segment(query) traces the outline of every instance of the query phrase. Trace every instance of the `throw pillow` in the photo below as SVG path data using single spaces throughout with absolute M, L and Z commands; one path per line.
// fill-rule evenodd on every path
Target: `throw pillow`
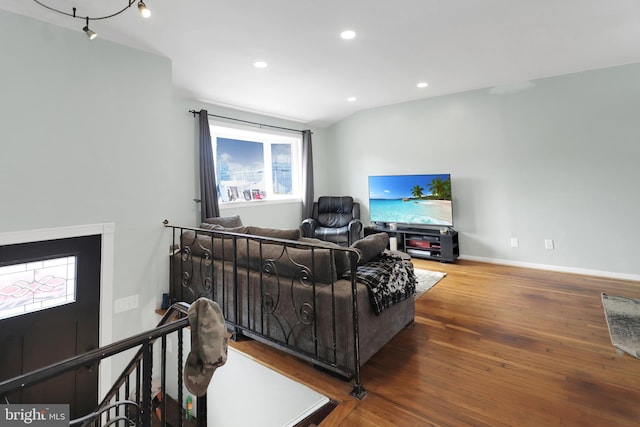
M 368 236 L 353 243 L 351 247 L 358 250 L 361 255 L 359 262 L 360 265 L 368 262 L 376 257 L 385 250 L 389 242 L 389 236 L 385 233 L 376 233 Z

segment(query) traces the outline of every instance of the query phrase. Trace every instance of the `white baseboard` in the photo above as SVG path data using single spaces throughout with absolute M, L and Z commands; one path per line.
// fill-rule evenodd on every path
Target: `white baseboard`
M 640 275 L 637 275 L 597 270 L 586 269 L 562 266 L 550 265 L 500 259 L 465 255 L 461 255 L 459 259 L 502 265 L 543 270 L 575 274 L 599 277 L 603 277 L 623 280 L 640 281 Z

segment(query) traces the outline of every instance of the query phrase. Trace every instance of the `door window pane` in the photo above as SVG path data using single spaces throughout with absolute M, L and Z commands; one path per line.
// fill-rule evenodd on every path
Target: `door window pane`
M 42 260 L 0 267 L 0 319 L 12 317 L 74 302 L 76 298 L 76 256 L 66 257 Z

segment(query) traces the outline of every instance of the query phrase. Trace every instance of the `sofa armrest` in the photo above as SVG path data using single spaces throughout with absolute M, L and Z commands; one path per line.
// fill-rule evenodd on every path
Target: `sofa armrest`
M 348 244 L 350 245 L 354 243 L 356 241 L 360 239 L 363 228 L 362 222 L 358 219 L 355 219 L 355 218 L 350 221 L 348 225 L 349 235 L 349 240 Z
M 319 224 L 315 219 L 311 218 L 306 218 L 302 223 L 300 229 L 302 238 L 303 237 L 315 237 L 315 231 L 317 227 Z

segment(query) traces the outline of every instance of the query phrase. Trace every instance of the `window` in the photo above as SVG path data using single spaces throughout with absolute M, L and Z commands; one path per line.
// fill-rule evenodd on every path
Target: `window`
M 287 133 L 231 127 L 212 123 L 210 127 L 215 160 L 219 202 L 224 203 L 262 200 L 300 199 L 301 190 L 301 135 L 294 135 Z
M 16 316 L 70 303 L 75 301 L 76 256 L 66 257 L 21 263 L 0 267 L 0 319 Z

